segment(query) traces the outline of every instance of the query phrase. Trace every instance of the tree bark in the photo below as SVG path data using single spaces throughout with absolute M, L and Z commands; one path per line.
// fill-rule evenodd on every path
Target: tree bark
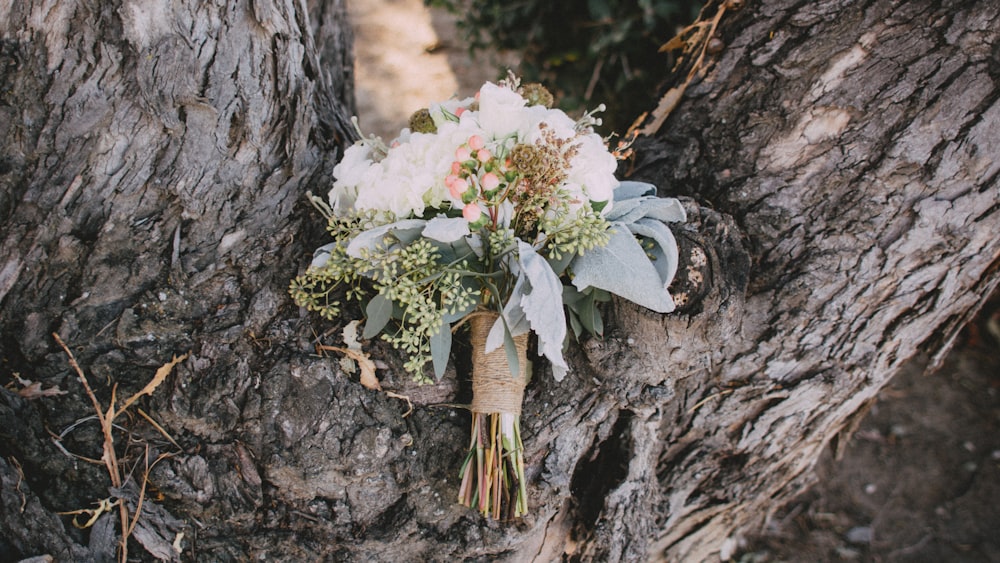
M 83 533 L 54 513 L 85 508 L 108 495 L 134 502 L 147 455 L 171 453 L 149 473 L 158 495 L 147 498 L 130 554 L 181 547 L 183 559 L 240 560 L 258 556 L 289 560 L 711 560 L 811 481 L 811 467 L 824 447 L 849 435 L 852 421 L 906 360 L 920 353 L 939 358 L 1000 279 L 1000 166 L 993 157 L 1000 152 L 1000 13 L 991 3 L 761 1 L 725 15 L 718 35 L 724 44 L 659 133 L 638 143 L 633 177 L 654 181 L 664 193 L 685 195 L 690 219 L 677 233 L 682 250 L 679 312 L 662 317 L 618 300 L 610 306 L 607 338 L 586 341 L 569 352 L 572 374 L 559 384 L 537 365 L 522 417 L 532 515 L 516 523 L 487 522 L 455 502 L 469 416 L 437 404 L 468 401 L 468 350 L 460 351 L 443 384 L 418 389 L 409 383 L 396 353 L 371 342 L 384 387 L 413 400 L 414 413 L 398 398 L 363 388 L 338 361 L 314 356 L 316 342 L 333 343 L 357 310 L 330 324 L 297 311 L 285 289 L 324 237 L 303 193 L 324 193 L 339 149 L 352 140 L 350 40 L 342 2 L 295 4 L 265 0 L 169 7 L 141 0 L 0 3 L 0 219 L 0 354 L 4 384 L 17 375 L 70 393 L 28 400 L 5 388 L 0 406 L 0 552 L 13 558 L 50 554 L 62 560 L 105 559 L 115 540 L 108 514 Z M 178 445 L 174 445 L 142 418 L 118 419 L 129 430 L 116 435 L 133 489 L 111 491 L 104 468 L 66 454 L 101 457 L 92 406 L 52 332 L 69 344 L 103 405 L 141 389 L 173 354 L 191 353 L 141 406 Z

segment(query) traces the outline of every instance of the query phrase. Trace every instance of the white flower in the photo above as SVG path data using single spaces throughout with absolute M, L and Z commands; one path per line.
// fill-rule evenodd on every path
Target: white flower
M 554 134 L 557 139 L 568 139 L 578 135 L 575 126 L 575 122 L 566 115 L 563 111 L 555 109 L 543 109 L 543 111 L 539 117 L 538 121 L 528 137 L 526 141 L 534 143 L 543 139 L 543 131 L 547 130 Z M 543 123 L 546 125 L 544 129 L 539 125 Z
M 606 148 L 602 139 L 597 134 L 587 134 L 579 137 L 577 144 L 578 153 L 572 160 L 567 176 L 567 183 L 578 184 L 582 189 L 588 200 L 600 202 L 606 201 L 610 203 L 601 211 L 605 213 L 611 209 L 611 202 L 614 189 L 618 186 L 619 182 L 615 175 L 617 167 L 617 160 Z
M 429 106 L 430 113 L 437 126 L 436 133 L 416 133 L 404 128 L 390 148 L 378 150 L 363 142 L 346 149 L 343 160 L 334 169 L 335 182 L 329 196 L 334 213 L 341 216 L 352 210 L 371 210 L 384 212 L 384 221 L 423 217 L 427 210 L 462 209 L 467 208 L 454 184 L 456 152 L 466 152 L 470 138 L 475 138 L 477 147 L 484 144 L 490 154 L 504 154 L 519 143 L 541 143 L 557 140 L 562 150 L 575 150 L 560 191 L 570 200 L 566 202 L 570 211 L 578 210 L 592 201 L 609 201 L 603 212 L 609 211 L 612 193 L 618 182 L 613 175 L 618 164 L 597 134 L 578 131 L 577 123 L 560 110 L 528 105 L 524 98 L 508 86 L 486 83 L 479 92 L 477 110 L 467 109 L 477 102 L 471 98 L 450 100 Z M 503 200 L 493 210 L 485 209 L 501 225 L 511 225 L 517 212 L 510 200 Z M 451 175 L 453 188 L 449 190 L 446 180 Z
M 474 103 L 475 99 L 470 97 L 461 100 L 453 99 L 448 100 L 438 103 L 433 103 L 429 105 L 429 112 L 434 123 L 440 129 L 443 124 L 455 121 L 462 109 L 470 107 Z
M 352 174 L 350 178 L 357 181 L 353 188 L 345 182 L 338 181 L 334 188 L 338 201 L 347 201 L 353 196 L 353 206 L 359 210 L 371 210 L 388 211 L 397 219 L 422 216 L 426 208 L 462 205 L 450 195 L 444 182 L 453 161 L 455 148 L 465 142 L 470 134 L 471 127 L 450 121 L 442 124 L 436 133 L 410 133 L 401 135 L 398 143 L 391 147 L 384 159 L 376 163 L 368 162 L 368 169 L 358 177 Z
M 476 116 L 485 138 L 493 140 L 500 139 L 513 135 L 523 135 L 531 130 L 536 123 L 540 114 L 535 108 L 544 109 L 539 106 L 525 107 L 527 102 L 517 93 L 509 88 L 486 82 L 481 88 L 479 94 L 479 109 Z
M 342 160 L 334 167 L 333 174 L 336 180 L 329 194 L 330 205 L 336 215 L 343 216 L 354 206 L 359 186 L 362 182 L 364 177 L 370 173 L 373 163 L 371 159 L 371 147 L 365 143 L 359 142 L 346 149 Z

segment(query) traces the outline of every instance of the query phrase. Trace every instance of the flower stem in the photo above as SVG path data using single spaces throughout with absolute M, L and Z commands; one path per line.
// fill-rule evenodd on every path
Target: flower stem
M 522 442 L 518 415 L 510 413 L 483 413 L 473 412 L 472 429 L 469 450 L 461 470 L 461 484 L 459 490 L 459 503 L 469 507 L 475 507 L 484 516 L 496 519 L 509 519 L 524 516 L 527 512 L 527 495 Z

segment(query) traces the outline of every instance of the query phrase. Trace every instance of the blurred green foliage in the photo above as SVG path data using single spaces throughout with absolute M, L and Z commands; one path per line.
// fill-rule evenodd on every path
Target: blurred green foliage
M 428 5 L 443 7 L 457 15 L 459 29 L 471 51 L 483 50 L 514 51 L 520 54 L 520 67 L 513 70 L 527 82 L 541 82 L 553 91 L 561 108 L 574 114 L 602 103 L 607 104 L 602 131 L 623 133 L 640 113 L 654 108 L 659 82 L 669 71 L 672 61 L 666 53 L 659 53 L 658 49 L 686 25 L 695 20 L 702 5 L 702 0 L 573 0 L 556 2 L 549 0 L 424 0 Z

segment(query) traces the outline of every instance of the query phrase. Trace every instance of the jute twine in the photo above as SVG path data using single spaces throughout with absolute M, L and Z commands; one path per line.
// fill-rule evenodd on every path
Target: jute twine
M 520 415 L 526 379 L 528 334 L 513 337 L 519 364 L 519 376 L 515 378 L 511 372 L 503 345 L 488 354 L 484 352 L 488 334 L 499 316 L 495 313 L 486 313 L 476 314 L 469 319 L 471 332 L 473 372 L 473 396 L 471 410 L 478 413 L 508 413 Z

